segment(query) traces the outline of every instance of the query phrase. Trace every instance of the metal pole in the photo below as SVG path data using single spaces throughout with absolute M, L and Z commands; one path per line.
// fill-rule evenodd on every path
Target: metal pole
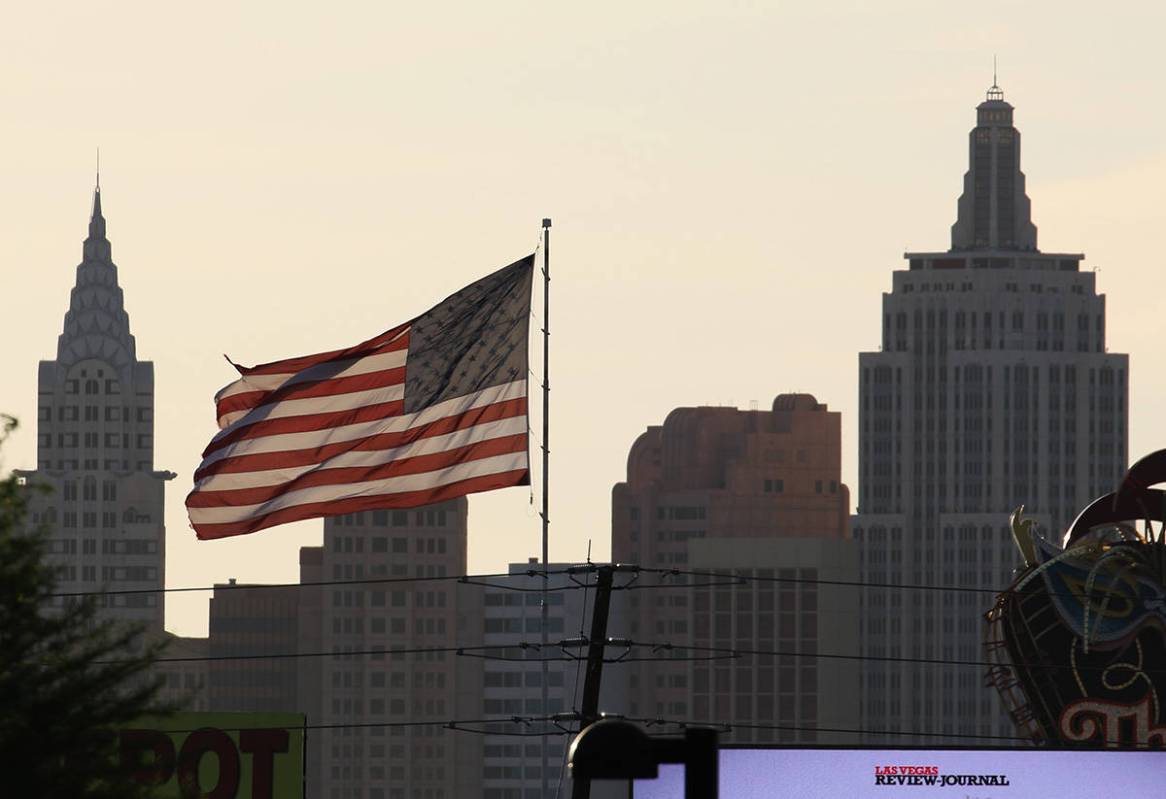
M 580 730 L 597 721 L 605 647 L 607 640 L 607 629 L 614 569 L 611 565 L 604 565 L 597 568 L 596 595 L 592 613 L 592 620 L 581 710 Z M 573 778 L 573 788 L 572 799 L 590 799 L 590 779 L 585 777 Z
M 542 396 L 543 400 L 542 439 L 542 545 L 543 585 L 541 600 L 541 651 L 545 658 L 548 647 L 549 596 L 548 592 L 549 548 L 548 542 L 549 520 L 548 510 L 549 502 L 549 319 L 550 287 L 549 256 L 549 233 L 552 223 L 550 218 L 544 218 L 542 222 L 543 242 L 544 305 L 543 310 L 543 375 Z M 544 734 L 542 738 L 541 758 L 542 797 L 549 799 L 549 750 L 550 736 Z M 542 663 L 541 692 L 543 715 L 549 715 L 549 662 L 545 659 Z

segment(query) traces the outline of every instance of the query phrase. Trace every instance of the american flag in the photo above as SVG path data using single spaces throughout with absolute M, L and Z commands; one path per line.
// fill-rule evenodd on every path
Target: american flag
M 376 509 L 413 507 L 490 489 L 529 484 L 527 393 L 527 352 L 533 258 L 532 254 L 466 287 L 421 316 L 350 348 L 237 369 L 242 376 L 215 395 L 219 430 L 205 450 L 186 503 L 190 521 L 200 540 L 245 534 L 290 521 Z

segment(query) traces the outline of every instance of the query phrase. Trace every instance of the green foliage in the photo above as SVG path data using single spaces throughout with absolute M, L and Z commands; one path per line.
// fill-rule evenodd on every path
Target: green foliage
M 55 589 L 55 575 L 45 558 L 47 531 L 27 529 L 26 518 L 30 491 L 37 490 L 12 474 L 0 479 L 0 795 L 16 797 L 82 797 L 90 799 L 135 797 L 146 792 L 129 778 L 129 764 L 121 764 L 116 752 L 117 731 L 142 717 L 163 715 L 170 711 L 155 700 L 159 685 L 149 672 L 162 644 L 146 642 L 141 629 L 99 620 L 94 596 L 72 598 L 66 606 L 48 609 Z M 0 444 L 17 425 L 13 418 L 0 415 Z

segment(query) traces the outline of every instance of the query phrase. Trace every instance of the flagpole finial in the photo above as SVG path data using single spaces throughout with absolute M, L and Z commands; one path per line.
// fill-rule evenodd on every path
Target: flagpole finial
M 542 228 L 547 229 L 552 226 L 552 222 L 551 218 L 542 218 Z

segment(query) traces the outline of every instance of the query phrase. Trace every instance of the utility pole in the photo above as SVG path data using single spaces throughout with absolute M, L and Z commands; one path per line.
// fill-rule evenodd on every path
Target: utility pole
M 582 706 L 580 713 L 580 731 L 599 719 L 598 708 L 605 648 L 607 641 L 607 629 L 615 566 L 606 564 L 596 567 L 596 594 L 592 614 L 592 621 L 584 683 Z M 573 799 L 590 799 L 590 779 L 573 777 Z

